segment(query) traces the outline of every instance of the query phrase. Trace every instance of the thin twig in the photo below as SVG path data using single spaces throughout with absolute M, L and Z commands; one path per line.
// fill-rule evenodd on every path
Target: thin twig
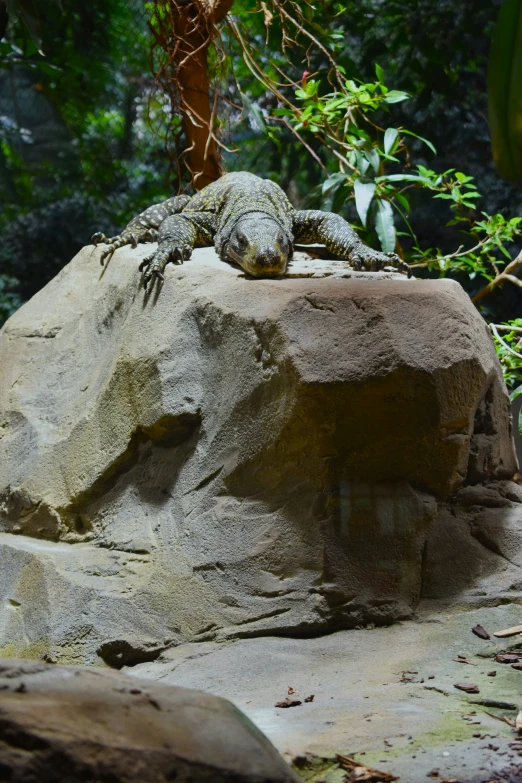
M 489 326 L 494 335 L 508 352 L 518 358 L 522 359 L 522 354 L 517 352 L 509 346 L 507 342 L 500 336 L 496 328 L 496 324 L 490 323 Z
M 520 286 L 522 285 L 522 281 L 514 276 L 512 273 L 518 270 L 522 265 L 522 251 L 515 259 L 508 264 L 503 272 L 493 280 L 491 281 L 472 298 L 472 302 L 475 304 L 487 296 L 497 287 L 503 284 L 506 280 Z
M 502 716 L 496 715 L 487 711 L 484 711 L 487 715 L 491 717 L 506 723 L 507 724 L 514 729 L 515 725 L 515 721 L 505 716 Z
M 282 3 L 277 0 L 273 0 L 274 6 L 278 8 L 280 14 L 285 17 L 304 35 L 309 38 L 310 41 L 315 44 L 320 51 L 325 55 L 334 71 L 337 80 L 341 89 L 341 92 L 346 93 L 346 89 L 337 69 L 337 63 L 329 51 L 305 28 L 287 12 Z
M 521 332 L 522 334 L 522 327 L 512 326 L 510 326 L 506 324 L 495 324 L 495 326 L 498 330 L 507 331 Z
M 298 132 L 292 127 L 291 123 L 289 123 L 287 117 L 281 118 L 281 120 L 286 126 L 296 137 L 300 142 L 308 151 L 311 155 L 316 161 L 327 176 L 329 176 L 329 172 L 317 154 L 307 143 Z

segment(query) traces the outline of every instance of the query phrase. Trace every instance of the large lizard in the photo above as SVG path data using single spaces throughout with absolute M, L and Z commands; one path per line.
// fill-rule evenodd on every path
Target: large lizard
M 131 220 L 121 234 L 111 238 L 97 232 L 92 238 L 93 244 L 104 243 L 110 245 L 101 253 L 101 263 L 110 258 L 116 249 L 128 244 L 135 246 L 140 242 L 158 241 L 158 248 L 140 264 L 145 286 L 155 277 L 163 282 L 165 266 L 170 262 L 181 263 L 189 258 L 194 247 L 214 246 L 222 260 L 237 264 L 253 277 L 276 277 L 284 275 L 293 252 L 294 243 L 308 244 L 321 243 L 333 254 L 347 260 L 353 268 L 375 271 L 389 266 L 408 273 L 408 266 L 394 253 L 385 253 L 371 249 L 363 243 L 348 222 L 335 213 L 312 210 L 296 210 L 278 185 L 246 172 L 238 172 L 225 175 L 193 196 L 177 196 L 152 206 Z

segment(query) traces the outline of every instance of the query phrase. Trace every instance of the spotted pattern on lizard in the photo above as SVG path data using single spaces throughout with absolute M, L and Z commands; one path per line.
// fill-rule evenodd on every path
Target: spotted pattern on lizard
M 93 244 L 103 242 L 109 246 L 101 253 L 101 263 L 110 258 L 117 248 L 130 244 L 135 247 L 138 242 L 158 241 L 158 248 L 140 264 L 145 286 L 153 279 L 164 280 L 165 267 L 169 262 L 182 263 L 189 258 L 194 247 L 214 246 L 222 260 L 237 264 L 252 277 L 278 277 L 284 275 L 292 255 L 294 243 L 308 244 L 321 243 L 334 254 L 344 259 L 354 268 L 375 271 L 388 266 L 408 273 L 408 266 L 395 254 L 373 250 L 363 243 L 349 223 L 337 214 L 315 210 L 296 210 L 278 184 L 246 172 L 236 172 L 225 175 L 193 196 L 178 196 L 152 206 L 130 221 L 121 234 L 109 239 L 99 232 L 92 237 Z

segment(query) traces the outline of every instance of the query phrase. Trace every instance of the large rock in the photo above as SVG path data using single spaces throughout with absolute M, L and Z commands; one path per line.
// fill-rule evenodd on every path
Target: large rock
M 461 287 L 453 281 L 414 281 L 392 274 L 351 273 L 340 263 L 297 259 L 285 280 L 252 280 L 217 259 L 213 250 L 200 250 L 185 266 L 169 267 L 164 287 L 147 294 L 139 285 L 138 264 L 151 247 L 119 250 L 101 275 L 98 250 L 86 247 L 59 275 L 6 323 L 0 337 L 0 416 L 1 574 L 0 647 L 6 655 L 41 654 L 67 662 L 106 662 L 116 666 L 154 659 L 165 647 L 182 641 L 281 633 L 298 634 L 409 617 L 421 596 L 428 535 L 437 525 L 438 508 L 464 483 L 511 478 L 516 468 L 510 428 L 509 404 L 489 331 Z
M 298 779 L 266 738 L 243 713 L 226 700 L 199 691 L 141 681 L 119 673 L 49 665 L 45 663 L 2 660 L 0 664 L 0 780 L 16 783 L 63 783 L 67 781 L 91 781 L 95 783 L 159 783 L 176 780 L 181 783 L 297 783 Z

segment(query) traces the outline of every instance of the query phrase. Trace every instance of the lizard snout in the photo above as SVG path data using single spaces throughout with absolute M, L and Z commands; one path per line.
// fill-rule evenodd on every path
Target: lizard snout
M 288 258 L 288 253 L 284 252 L 280 246 L 269 245 L 259 249 L 257 251 L 251 274 L 257 277 L 273 277 L 283 275 L 286 270 Z

